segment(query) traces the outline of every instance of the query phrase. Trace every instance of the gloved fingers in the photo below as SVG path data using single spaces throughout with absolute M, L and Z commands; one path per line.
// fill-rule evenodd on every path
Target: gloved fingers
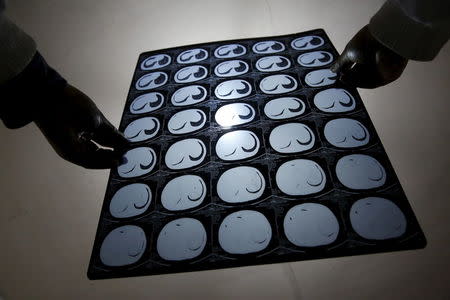
M 366 64 L 355 64 L 352 68 L 346 71 L 341 73 L 340 79 L 344 84 L 361 88 L 365 88 L 369 89 L 378 87 L 384 84 L 383 80 L 380 77 L 374 66 Z
M 83 167 L 90 169 L 105 169 L 114 167 L 118 165 L 120 158 L 115 151 L 108 149 L 104 149 L 97 146 L 94 142 L 85 140 L 85 141 L 79 144 L 79 150 L 70 160 L 74 163 Z
M 116 151 L 120 151 L 128 146 L 129 142 L 122 133 L 117 130 L 107 119 L 103 117 L 98 127 L 94 130 L 92 138 L 93 140 L 103 146 L 112 148 Z
M 348 53 L 347 48 L 337 59 L 334 64 L 330 67 L 330 70 L 335 73 L 339 73 L 344 72 L 350 69 L 355 62 L 353 59 Z
M 386 82 L 388 83 L 398 79 L 403 72 L 408 63 L 408 59 L 404 58 L 397 54 L 389 50 L 385 51 L 378 51 L 376 55 L 377 70 L 381 77 L 385 78 Z

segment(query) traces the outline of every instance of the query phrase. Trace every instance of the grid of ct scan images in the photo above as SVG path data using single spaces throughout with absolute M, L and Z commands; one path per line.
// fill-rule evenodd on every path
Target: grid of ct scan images
M 320 29 L 291 35 L 206 43 L 142 53 L 139 57 L 119 128 L 131 142 L 122 165 L 111 171 L 88 272 L 89 279 L 97 279 L 183 272 L 410 249 L 424 247 L 426 241 L 356 89 L 343 85 L 329 68 L 338 54 L 324 31 Z

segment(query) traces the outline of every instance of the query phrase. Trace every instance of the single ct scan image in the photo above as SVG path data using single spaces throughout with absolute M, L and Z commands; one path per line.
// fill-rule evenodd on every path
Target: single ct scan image
M 88 270 L 89 279 L 103 279 L 207 270 L 424 248 L 426 240 L 375 129 L 356 89 L 342 83 L 330 67 L 339 55 L 324 30 L 316 30 L 288 35 L 215 42 L 144 52 L 139 56 L 125 104 L 119 129 L 130 142 L 118 167 L 111 169 Z

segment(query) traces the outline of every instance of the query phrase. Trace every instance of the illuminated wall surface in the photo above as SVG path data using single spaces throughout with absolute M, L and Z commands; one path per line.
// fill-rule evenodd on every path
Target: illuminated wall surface
M 261 265 L 208 271 L 90 281 L 87 275 L 100 214 L 109 210 L 109 205 L 102 211 L 109 170 L 86 170 L 60 159 L 33 123 L 19 130 L 8 130 L 0 125 L 2 163 L 0 189 L 2 193 L 0 215 L 0 296 L 6 299 L 149 299 L 406 299 L 445 299 L 448 294 L 450 205 L 447 188 L 450 181 L 448 105 L 450 69 L 450 49 L 448 43 L 433 61 L 425 63 L 410 61 L 400 79 L 387 86 L 373 90 L 348 91 L 355 99 L 355 112 L 364 104 L 372 121 L 348 115 L 367 129 L 370 145 L 382 143 L 428 242 L 425 249 Z M 36 40 L 39 49 L 48 62 L 75 86 L 91 97 L 109 120 L 118 127 L 122 113 L 128 109 L 132 99 L 127 97 L 130 86 L 136 84 L 139 74 L 132 81 L 137 59 L 142 52 L 207 42 L 289 34 L 323 27 L 332 42 L 340 53 L 349 40 L 379 8 L 383 1 L 104 1 L 16 1 L 8 1 L 7 14 Z M 288 123 L 265 116 L 280 104 L 273 102 L 267 107 L 243 99 L 219 101 L 245 104 L 226 107 L 218 114 L 205 110 L 204 128 L 226 123 L 233 111 L 241 112 L 236 129 L 252 128 L 252 122 L 263 119 L 272 124 Z M 176 122 L 190 116 L 196 120 L 177 132 L 184 132 L 201 125 L 202 111 L 190 111 L 160 123 L 155 138 L 163 132 L 170 136 L 184 136 L 171 133 L 184 124 Z M 172 174 L 195 175 L 183 178 L 187 186 L 210 187 L 201 203 L 206 204 L 213 191 L 216 198 L 230 206 L 243 207 L 243 203 L 228 203 L 220 199 L 214 185 L 200 174 L 187 174 L 186 170 L 176 170 Z M 314 135 L 314 147 L 325 142 L 332 150 L 340 139 L 325 139 L 325 132 L 350 121 L 342 121 L 315 126 L 315 122 L 300 122 L 309 128 Z M 260 149 L 282 157 L 298 158 L 302 153 L 280 153 L 270 146 L 270 130 L 261 135 L 266 128 L 253 126 L 254 133 L 260 143 Z M 241 165 L 258 169 L 243 168 L 237 170 L 248 179 L 252 173 L 258 185 L 260 176 L 264 177 L 265 189 L 278 189 L 276 181 L 255 165 Z M 354 240 L 364 240 L 353 228 L 348 216 L 341 216 L 329 202 L 319 203 L 329 208 L 338 221 L 340 232 L 352 232 Z M 407 234 L 412 214 L 398 202 L 378 192 L 366 196 L 384 198 L 396 204 L 405 216 Z M 367 154 L 376 159 L 385 170 L 387 188 L 394 179 L 392 168 L 380 156 Z M 306 106 L 302 117 L 313 111 L 320 113 L 313 98 L 297 93 Z M 323 161 L 317 160 L 327 179 L 326 184 L 341 183 Z M 299 100 L 288 99 L 282 102 L 295 111 L 284 110 L 283 114 L 301 114 Z M 149 209 L 162 208 L 161 190 L 153 190 Z M 275 74 L 287 73 L 296 79 L 298 91 L 308 87 L 303 76 L 281 70 Z M 307 129 L 299 124 L 278 128 L 279 132 L 294 130 L 309 136 Z M 282 226 L 271 230 L 272 239 L 284 235 L 284 218 L 275 221 Z M 157 255 L 157 236 L 149 236 L 145 247 Z M 233 181 L 236 173 L 220 169 L 215 176 L 223 175 L 221 182 Z M 250 76 L 217 79 L 214 65 L 207 73 L 221 82 Z M 252 95 L 262 94 L 259 83 L 248 80 L 252 85 Z M 145 198 L 126 212 L 144 210 Z M 258 68 L 245 57 L 226 60 L 243 60 L 253 72 Z M 289 57 L 291 68 L 299 69 L 298 56 Z M 219 193 L 232 202 L 234 194 L 225 188 Z M 284 242 L 291 250 L 304 249 L 285 238 Z M 205 144 L 205 156 L 215 152 L 215 145 Z M 170 196 L 178 182 L 174 179 L 164 194 Z M 165 153 L 158 152 L 158 166 L 165 166 Z M 234 211 L 225 210 L 223 216 L 232 219 Z M 170 220 L 161 215 L 160 229 Z M 169 208 L 190 202 L 166 203 Z M 216 86 L 212 85 L 207 92 L 214 97 Z M 98 247 L 113 227 L 98 239 Z M 194 105 L 173 110 L 201 109 Z M 219 232 L 219 228 L 204 228 L 206 232 Z M 163 105 L 172 105 L 170 93 Z M 227 253 L 216 239 L 217 250 Z M 327 122 L 334 118 L 332 113 L 325 113 Z M 274 222 L 264 211 L 262 213 L 270 224 Z M 257 220 L 259 214 L 251 214 L 248 219 Z M 268 224 L 262 221 L 252 221 L 262 227 Z M 266 95 L 273 100 L 285 95 Z M 149 252 L 145 252 L 139 260 L 144 262 Z M 303 201 L 287 202 L 293 207 Z M 171 64 L 180 66 L 173 55 Z M 200 176 L 206 185 L 201 184 L 195 176 Z M 197 105 L 204 107 L 209 98 Z M 351 149 L 343 149 L 341 153 L 351 153 Z M 139 180 L 125 178 L 124 183 Z M 182 133 L 191 138 L 196 133 Z M 327 90 L 327 86 L 310 90 Z M 228 71 L 225 64 L 219 72 Z M 155 72 L 149 69 L 139 75 Z M 283 44 L 291 52 L 289 42 Z M 159 118 L 150 114 L 141 117 Z M 172 71 L 168 80 L 174 82 Z M 151 140 L 135 142 L 142 145 Z M 243 147 L 251 149 L 250 141 Z M 254 53 L 248 46 L 247 55 Z M 208 58 L 215 58 L 211 50 Z M 135 92 L 145 94 L 153 90 Z M 108 198 L 115 191 L 108 190 Z M 180 211 L 180 218 L 188 215 Z
M 293 35 L 209 43 L 147 52 L 140 55 L 119 128 L 131 142 L 123 163 L 111 172 L 88 275 L 93 279 L 200 270 L 417 248 L 425 246 L 425 240 L 379 139 L 356 90 L 337 82 L 337 75 L 327 69 L 338 55 L 323 30 L 315 30 Z

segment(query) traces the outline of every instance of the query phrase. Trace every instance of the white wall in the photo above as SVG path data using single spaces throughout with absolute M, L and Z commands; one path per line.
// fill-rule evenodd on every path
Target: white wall
M 411 62 L 402 77 L 395 83 L 379 89 L 360 91 L 369 112 L 428 240 L 428 247 L 424 250 L 372 255 L 183 274 L 100 281 L 89 281 L 85 276 L 109 172 L 86 170 L 59 159 L 33 123 L 14 132 L 0 125 L 1 148 L 0 213 L 0 294 L 7 299 L 133 299 L 149 298 L 218 299 L 232 297 L 250 299 L 374 299 L 427 298 L 442 299 L 450 293 L 448 283 L 450 264 L 448 256 L 450 207 L 448 188 L 450 184 L 450 126 L 448 122 L 450 110 L 450 46 L 449 43 L 431 63 Z M 104 0 L 88 1 L 15 0 L 8 2 L 7 14 L 35 38 L 44 57 L 72 83 L 94 99 L 99 107 L 114 125 L 118 125 L 138 53 L 142 51 L 209 41 L 293 33 L 324 27 L 340 52 L 348 41 L 381 5 L 382 1 L 357 0 L 337 1 L 276 0 L 258 1 L 170 1 Z

